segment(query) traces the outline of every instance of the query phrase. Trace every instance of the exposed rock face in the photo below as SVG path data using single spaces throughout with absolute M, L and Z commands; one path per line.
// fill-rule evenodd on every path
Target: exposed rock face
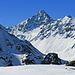
M 65 61 L 59 58 L 58 55 L 59 54 L 53 53 L 48 53 L 43 60 L 41 64 L 58 64 L 58 65 L 67 63 L 69 61 Z
M 22 58 L 22 63 L 27 65 L 30 64 L 41 64 L 43 57 L 44 56 L 38 55 L 37 57 L 31 53 L 27 54 L 22 55 L 22 56 L 21 60 Z

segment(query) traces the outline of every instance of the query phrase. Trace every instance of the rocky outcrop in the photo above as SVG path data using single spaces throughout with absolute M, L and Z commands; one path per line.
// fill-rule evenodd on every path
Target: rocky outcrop
M 41 64 L 57 64 L 58 65 L 67 63 L 68 61 L 63 60 L 58 57 L 58 54 L 54 53 L 48 53 L 43 60 Z
M 21 60 L 22 58 L 22 62 L 23 66 L 24 64 L 28 65 L 29 64 L 41 64 L 43 57 L 44 56 L 38 55 L 36 56 L 31 53 L 27 54 L 23 54 Z

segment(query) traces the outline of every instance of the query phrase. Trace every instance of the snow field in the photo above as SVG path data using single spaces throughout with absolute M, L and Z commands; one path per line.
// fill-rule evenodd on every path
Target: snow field
M 59 66 L 61 65 L 24 65 L 26 66 L 22 66 L 8 67 L 0 67 L 0 75 L 75 75 L 75 70 L 71 69 L 74 68 L 75 69 L 74 67 L 70 67 L 63 65 Z

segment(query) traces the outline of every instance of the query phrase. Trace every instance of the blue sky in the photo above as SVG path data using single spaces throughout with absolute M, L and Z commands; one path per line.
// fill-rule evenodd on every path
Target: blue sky
M 67 15 L 71 15 L 71 16 L 75 17 L 75 0 L 0 0 L 0 24 L 2 24 L 4 26 L 13 26 L 23 21 L 23 20 L 27 20 L 26 19 L 31 17 L 37 13 L 41 10 L 45 10 L 49 15 L 51 17 L 54 19 L 62 18 Z

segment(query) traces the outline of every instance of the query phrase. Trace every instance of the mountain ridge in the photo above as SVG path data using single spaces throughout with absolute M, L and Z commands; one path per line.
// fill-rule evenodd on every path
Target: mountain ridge
M 18 38 L 24 41 L 25 40 L 29 40 L 27 41 L 31 42 L 32 45 L 43 53 L 45 54 L 45 53 L 47 54 L 51 52 L 53 53 L 57 53 L 59 56 L 60 57 L 63 59 L 70 60 L 74 60 L 75 56 L 74 57 L 75 53 L 74 54 L 75 50 L 75 39 L 74 41 L 75 37 L 75 18 L 69 15 L 68 15 L 61 19 L 54 20 L 50 17 L 48 16 L 50 15 L 46 14 L 46 12 L 42 10 L 43 11 L 41 11 L 37 14 L 30 18 L 12 27 L 5 28 L 5 30 L 11 34 L 15 35 Z
M 14 34 L 15 36 L 17 36 L 17 37 L 23 37 L 25 39 L 26 38 L 29 41 L 31 41 L 26 38 L 26 36 L 23 35 L 21 36 L 21 35 L 17 35 L 18 33 L 17 32 L 23 32 L 22 34 L 24 34 L 25 32 L 28 32 L 31 31 L 43 25 L 44 26 L 52 23 L 54 25 L 56 24 L 55 28 L 57 28 L 57 23 L 59 23 L 60 26 L 62 27 L 62 24 L 67 26 L 68 24 L 73 19 L 75 19 L 75 18 L 72 17 L 72 16 L 68 15 L 63 18 L 63 19 L 57 19 L 57 20 L 53 20 L 51 17 L 49 17 L 49 15 L 44 10 L 39 11 L 36 15 L 33 16 L 33 17 L 29 18 L 26 20 L 12 27 L 11 27 L 10 28 L 8 27 L 8 28 L 6 28 L 7 31 L 12 34 Z M 37 16 L 38 15 L 40 14 L 40 18 Z M 41 15 L 43 18 L 41 19 Z M 38 19 L 40 19 L 39 22 Z M 19 38 L 23 40 L 22 38 Z M 47 17 L 47 20 L 46 17 Z M 73 27 L 70 27 L 73 28 Z M 43 20 L 41 21 L 41 20 Z M 46 15 L 46 16 L 45 16 Z M 75 23 L 74 23 L 75 24 Z M 68 29 L 68 28 L 67 28 Z M 62 31 L 61 31 L 62 32 Z M 64 33 L 64 32 L 63 32 Z M 21 33 L 20 33 L 21 34 Z

